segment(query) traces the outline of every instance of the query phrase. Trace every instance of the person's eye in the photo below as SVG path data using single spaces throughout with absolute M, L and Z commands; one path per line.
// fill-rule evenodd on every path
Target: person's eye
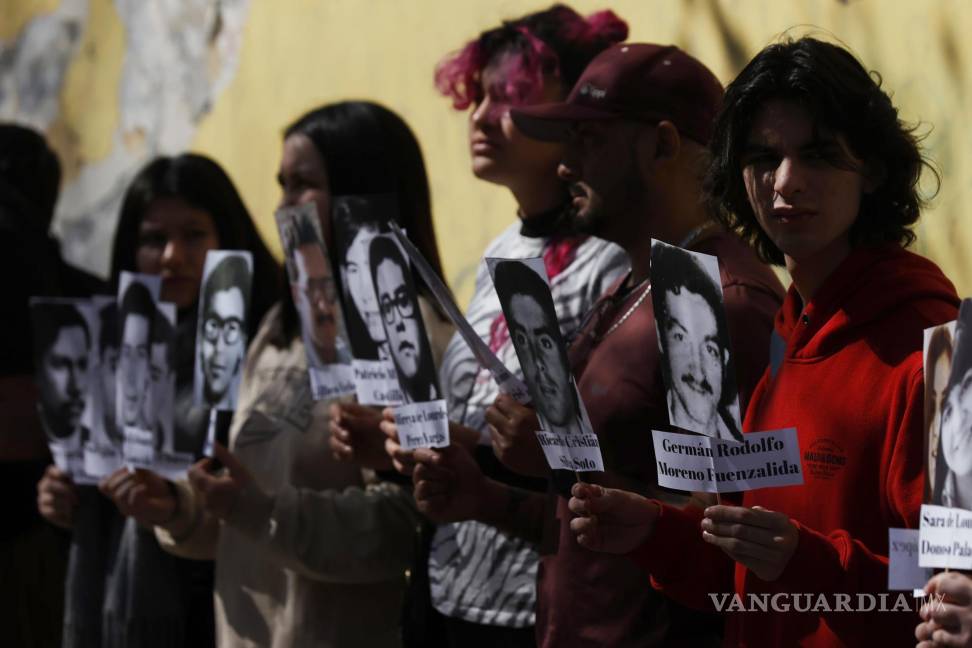
M 705 346 L 705 349 L 709 356 L 713 358 L 718 358 L 720 355 L 718 346 L 708 342 Z
M 673 332 L 672 336 L 674 340 L 679 342 L 684 341 L 685 337 L 684 335 L 685 334 L 680 331 L 677 331 Z
M 522 346 L 526 345 L 527 341 L 526 336 L 520 332 L 516 332 L 513 336 L 513 340 L 517 346 Z
M 140 247 L 156 248 L 160 249 L 165 247 L 168 241 L 167 237 L 161 231 L 146 231 L 139 234 L 137 245 Z
M 555 345 L 551 337 L 547 336 L 542 336 L 539 341 L 542 348 L 548 351 L 554 349 Z

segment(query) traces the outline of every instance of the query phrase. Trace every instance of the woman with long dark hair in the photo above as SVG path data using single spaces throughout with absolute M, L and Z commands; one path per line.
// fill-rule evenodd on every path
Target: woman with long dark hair
M 174 303 L 178 309 L 174 359 L 176 394 L 173 409 L 175 446 L 199 456 L 207 429 L 207 411 L 192 404 L 193 361 L 196 332 L 196 311 L 206 252 L 219 249 L 245 249 L 253 255 L 255 273 L 250 320 L 257 323 L 278 296 L 280 270 L 261 238 L 232 181 L 215 161 L 195 153 L 154 159 L 138 172 L 125 193 L 112 252 L 111 284 L 117 287 L 122 270 L 161 276 L 160 301 Z M 55 524 L 75 528 L 67 579 L 64 646 L 162 646 L 213 645 L 214 631 L 211 597 L 212 563 L 179 559 L 162 551 L 151 531 L 120 515 L 112 504 L 91 487 L 76 487 L 52 465 L 39 485 L 41 513 Z M 130 472 L 123 468 L 102 481 L 100 490 L 126 514 L 129 497 L 147 481 L 162 481 L 149 471 Z M 105 357 L 101 374 L 111 383 L 110 358 Z M 108 325 L 114 320 L 114 309 L 106 306 Z M 113 384 L 106 386 L 105 395 L 114 396 Z M 109 433 L 115 422 L 104 421 Z
M 166 484 L 154 483 L 129 500 L 131 513 L 147 524 L 156 524 L 156 534 L 169 552 L 188 557 L 216 557 L 215 594 L 219 645 L 350 646 L 400 646 L 405 572 L 412 564 L 418 515 L 410 494 L 392 483 L 378 481 L 372 472 L 334 461 L 327 444 L 333 399 L 314 401 L 296 308 L 289 292 L 270 310 L 250 346 L 228 448 L 216 445 L 213 452 L 227 469 L 220 473 L 209 459 L 191 468 L 188 482 L 175 482 L 174 493 Z M 364 101 L 328 105 L 305 115 L 286 130 L 278 179 L 282 189 L 281 206 L 314 203 L 332 260 L 335 252 L 331 214 L 334 195 L 392 194 L 398 198 L 398 221 L 435 267 L 439 266 L 429 207 L 427 181 L 417 143 L 403 120 L 383 107 Z M 423 294 L 419 304 L 434 347 L 441 349 L 451 332 Z M 374 410 L 356 406 L 340 416 L 359 417 L 375 431 L 380 417 Z

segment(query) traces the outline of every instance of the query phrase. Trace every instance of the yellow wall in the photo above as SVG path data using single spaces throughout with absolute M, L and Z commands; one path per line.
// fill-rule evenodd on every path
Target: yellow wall
M 325 102 L 349 98 L 374 99 L 398 111 L 411 125 L 423 146 L 431 179 L 436 227 L 448 278 L 463 303 L 468 299 L 478 258 L 485 244 L 514 218 L 514 203 L 505 191 L 475 180 L 468 171 L 464 115 L 454 112 L 432 86 L 432 69 L 441 56 L 499 20 L 547 6 L 547 2 L 494 0 L 252 0 L 236 75 L 197 130 L 192 147 L 221 161 L 236 181 L 269 242 L 278 245 L 271 218 L 277 197 L 274 178 L 283 126 L 305 110 Z M 789 27 L 806 34 L 810 24 L 849 45 L 869 68 L 879 69 L 905 119 L 934 125 L 925 143 L 942 170 L 943 182 L 940 194 L 919 226 L 917 250 L 939 262 L 965 295 L 972 292 L 972 270 L 964 252 L 972 237 L 960 226 L 963 206 L 972 203 L 972 129 L 966 108 L 972 92 L 972 45 L 965 34 L 972 26 L 972 3 L 956 0 L 898 2 L 886 0 L 620 0 L 610 6 L 631 24 L 631 40 L 676 43 L 705 62 L 726 83 L 754 53 Z M 63 115 L 88 151 L 99 151 L 97 137 L 86 140 L 85 111 L 68 101 Z M 87 31 L 117 32 L 107 0 L 91 0 L 91 14 Z M 35 0 L 0 0 L 0 14 L 23 22 L 27 6 L 43 12 L 55 2 Z M 77 158 L 72 138 L 54 139 L 67 159 Z M 584 14 L 604 7 L 607 3 L 579 0 L 571 4 Z M 118 53 L 106 53 L 94 60 L 109 70 L 118 65 Z M 84 83 L 72 66 L 65 83 Z M 9 36 L 7 23 L 0 27 L 0 38 Z

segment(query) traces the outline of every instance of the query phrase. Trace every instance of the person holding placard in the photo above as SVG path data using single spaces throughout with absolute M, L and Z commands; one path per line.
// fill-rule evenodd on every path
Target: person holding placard
M 564 142 L 566 151 L 558 172 L 572 190 L 575 226 L 625 247 L 632 261 L 632 271 L 591 308 L 569 350 L 570 364 L 603 454 L 605 474 L 585 473 L 585 480 L 635 489 L 683 506 L 689 497 L 657 488 L 651 430 L 669 427 L 649 275 L 653 237 L 719 256 L 730 325 L 748 334 L 731 337 L 732 349 L 739 360 L 739 384 L 745 400 L 764 368 L 772 317 L 783 297 L 778 280 L 744 243 L 717 226 L 698 201 L 701 185 L 700 164 L 722 96 L 722 86 L 700 62 L 676 48 L 645 44 L 622 44 L 609 49 L 593 60 L 564 103 L 521 107 L 512 111 L 513 122 L 528 136 Z M 542 570 L 538 578 L 537 642 L 547 647 L 569 644 L 580 638 L 595 645 L 648 645 L 708 643 L 719 635 L 720 621 L 687 610 L 646 589 L 644 579 L 625 558 L 593 554 L 577 544 L 570 532 L 566 497 L 576 476 L 563 471 L 548 471 L 554 485 L 547 497 L 505 489 L 458 463 L 451 472 L 458 478 L 442 480 L 442 469 L 461 457 L 452 456 L 416 468 L 416 500 L 432 514 L 470 514 L 453 507 L 467 495 L 474 505 L 472 512 L 542 544 Z M 502 396 L 486 413 L 502 460 L 524 466 L 526 450 L 536 452 L 537 419 L 530 410 Z M 593 100 L 590 88 L 613 88 L 610 95 Z M 654 113 L 662 105 L 668 113 Z
M 47 519 L 74 532 L 67 578 L 63 645 L 68 646 L 139 645 L 154 646 L 178 644 L 213 645 L 212 563 L 177 559 L 161 550 L 152 532 L 127 519 L 138 496 L 155 488 L 169 490 L 164 479 L 150 470 L 120 470 L 101 480 L 101 494 L 91 487 L 80 487 L 51 468 L 37 487 L 43 499 L 41 512 Z M 223 247 L 249 249 L 254 255 L 253 318 L 259 318 L 277 296 L 278 269 L 229 177 L 215 162 L 198 154 L 154 158 L 135 175 L 124 196 L 112 251 L 111 274 L 116 285 L 123 270 L 161 276 L 160 300 L 177 307 L 174 347 L 165 357 L 175 374 L 176 390 L 171 412 L 174 455 L 185 457 L 184 469 L 201 450 L 206 431 L 206 410 L 191 405 L 198 300 L 206 252 Z M 118 358 L 119 325 L 116 307 L 112 299 L 99 312 L 101 327 L 99 381 L 115 393 L 113 366 Z M 151 331 L 164 335 L 164 327 L 155 325 Z M 154 354 L 149 356 L 149 377 L 152 372 Z
M 972 510 L 972 309 L 966 309 L 955 324 L 955 349 L 951 359 L 951 370 L 941 398 L 939 452 L 942 459 L 940 476 L 936 481 L 930 502 L 944 506 Z
M 214 444 L 214 455 L 225 467 L 219 470 L 209 458 L 190 468 L 188 482 L 175 482 L 175 493 L 166 485 L 148 484 L 129 499 L 130 510 L 142 523 L 155 526 L 155 534 L 166 550 L 181 557 L 216 558 L 215 596 L 219 645 L 400 646 L 405 571 L 411 567 L 419 518 L 409 492 L 369 471 L 333 460 L 328 446 L 329 420 L 338 398 L 315 399 L 308 371 L 308 358 L 292 291 L 285 291 L 282 302 L 271 309 L 249 345 L 237 406 L 229 433 L 229 447 Z M 364 195 L 392 193 L 400 211 L 400 222 L 416 241 L 431 241 L 429 252 L 435 252 L 427 183 L 419 147 L 407 125 L 393 112 L 370 102 L 347 102 L 323 106 L 305 115 L 286 128 L 280 165 L 281 207 L 314 202 L 329 252 L 334 245 L 330 206 L 336 195 L 357 192 Z M 362 425 L 371 425 L 376 434 L 380 413 L 357 405 L 339 413 L 343 422 L 364 410 Z M 445 343 L 434 310 L 421 304 L 434 349 Z
M 771 362 L 750 400 L 744 422 L 744 433 L 796 427 L 806 471 L 804 485 L 744 492 L 741 505 L 682 510 L 630 492 L 575 484 L 569 509 L 578 516 L 569 523 L 580 544 L 596 551 L 628 554 L 650 574 L 652 584 L 677 601 L 712 609 L 711 593 L 781 595 L 797 592 L 830 598 L 830 609 L 753 615 L 728 612 L 725 645 L 891 645 L 907 641 L 914 629 L 913 613 L 891 612 L 870 616 L 834 610 L 834 595 L 884 592 L 887 585 L 888 527 L 916 527 L 923 491 L 922 330 L 955 318 L 958 299 L 953 286 L 933 263 L 903 249 L 916 238 L 911 228 L 920 215 L 919 176 L 926 163 L 912 129 L 901 122 L 888 94 L 851 53 L 839 46 L 806 37 L 764 47 L 729 86 L 714 131 L 705 185 L 707 200 L 720 220 L 749 240 L 763 259 L 786 266 L 793 280 L 776 320 Z

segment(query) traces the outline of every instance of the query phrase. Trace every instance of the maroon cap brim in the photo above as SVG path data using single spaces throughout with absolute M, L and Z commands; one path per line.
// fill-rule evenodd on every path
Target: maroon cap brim
M 611 112 L 576 104 L 560 103 L 549 103 L 521 107 L 512 109 L 510 114 L 515 126 L 522 132 L 530 138 L 543 141 L 557 142 L 566 140 L 571 124 L 578 121 L 599 121 L 615 119 L 619 116 Z

